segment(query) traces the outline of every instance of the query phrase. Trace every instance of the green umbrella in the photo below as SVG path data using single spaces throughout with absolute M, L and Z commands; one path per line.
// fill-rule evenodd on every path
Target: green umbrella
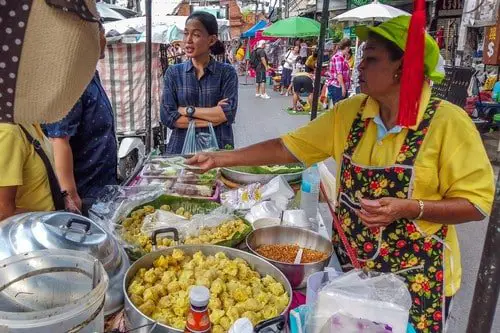
M 312 37 L 319 36 L 320 32 L 320 22 L 307 18 L 301 17 L 292 17 L 278 21 L 268 28 L 263 31 L 263 36 L 282 37 Z

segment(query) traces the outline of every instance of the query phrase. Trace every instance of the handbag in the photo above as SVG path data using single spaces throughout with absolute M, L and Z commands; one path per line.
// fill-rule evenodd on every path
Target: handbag
M 33 146 L 35 151 L 41 159 L 45 167 L 47 174 L 51 193 L 54 205 L 56 210 L 65 210 L 64 196 L 61 190 L 60 186 L 49 159 L 38 140 L 33 138 L 29 132 L 21 125 L 19 125 L 23 131 L 27 139 Z

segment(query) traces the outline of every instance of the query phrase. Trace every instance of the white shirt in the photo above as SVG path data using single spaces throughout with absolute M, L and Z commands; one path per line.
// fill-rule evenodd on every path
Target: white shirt
M 292 51 L 288 51 L 285 56 L 285 59 L 284 68 L 291 69 L 293 69 L 295 66 L 296 61 L 299 56 L 299 55 L 293 53 L 295 52 Z

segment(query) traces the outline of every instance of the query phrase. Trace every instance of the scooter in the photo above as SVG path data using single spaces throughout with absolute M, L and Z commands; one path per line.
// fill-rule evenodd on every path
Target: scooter
M 129 179 L 141 165 L 146 156 L 145 142 L 146 134 L 145 130 L 135 131 L 117 133 L 118 143 L 119 141 L 118 158 L 118 176 L 120 180 L 125 181 Z
M 117 133 L 118 143 L 119 141 L 118 158 L 118 177 L 123 183 L 127 183 L 133 175 L 137 174 L 147 156 L 146 155 L 146 130 L 139 130 L 135 131 Z M 153 127 L 152 132 L 152 144 L 153 150 L 157 150 L 161 154 L 165 154 L 165 148 L 171 132 L 167 127 L 160 123 L 159 126 Z

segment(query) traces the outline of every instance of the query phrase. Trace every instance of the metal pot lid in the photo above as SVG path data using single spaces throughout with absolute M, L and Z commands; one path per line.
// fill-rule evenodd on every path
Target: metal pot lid
M 17 254 L 46 249 L 65 249 L 85 252 L 100 260 L 107 272 L 111 274 L 120 266 L 122 262 L 118 244 L 114 238 L 101 227 L 91 220 L 76 214 L 64 212 L 41 212 L 37 213 L 27 213 L 7 219 L 0 224 L 0 260 Z
M 75 214 L 58 212 L 43 215 L 38 218 L 34 219 L 31 225 L 33 236 L 46 248 L 63 248 L 88 251 L 89 248 L 97 246 L 108 241 L 108 235 L 102 228 L 89 219 Z

